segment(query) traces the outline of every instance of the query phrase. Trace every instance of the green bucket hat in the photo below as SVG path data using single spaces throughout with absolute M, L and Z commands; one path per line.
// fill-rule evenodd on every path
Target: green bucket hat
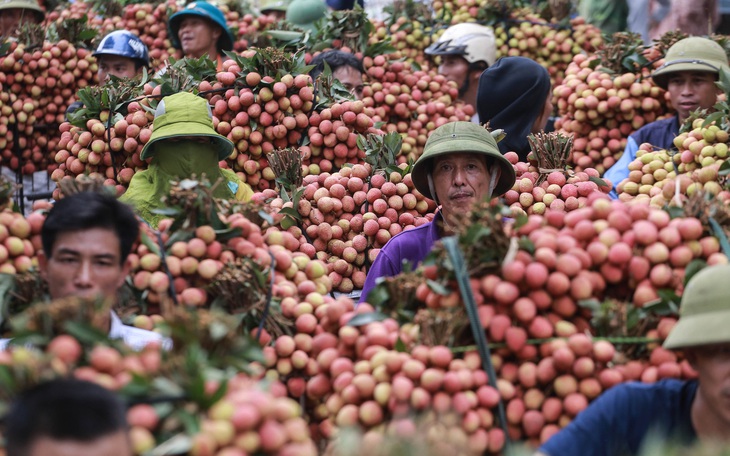
M 328 10 L 326 5 L 323 0 L 293 0 L 289 5 L 286 11 L 286 21 L 304 30 L 310 31 L 314 31 L 316 22 L 326 16 Z
M 718 265 L 703 269 L 693 276 L 685 288 L 681 301 L 680 312 L 680 318 L 662 345 L 667 349 L 675 349 L 721 343 L 730 343 L 730 293 L 721 285 L 730 279 L 730 265 Z
M 286 12 L 291 2 L 290 0 L 263 0 L 260 4 L 259 9 L 262 13 L 266 13 L 268 11 L 277 11 Z
M 430 189 L 428 177 L 432 171 L 434 159 L 439 156 L 456 153 L 472 153 L 486 156 L 489 160 L 501 169 L 500 176 L 492 192 L 492 196 L 499 196 L 511 189 L 514 184 L 516 177 L 513 165 L 500 153 L 497 143 L 490 133 L 484 128 L 472 122 L 460 121 L 445 124 L 435 130 L 429 137 L 425 145 L 423 154 L 419 158 L 414 165 L 411 176 L 416 189 L 425 196 L 431 199 L 436 200 Z
M 669 77 L 672 73 L 687 71 L 692 71 L 707 72 L 719 74 L 721 68 L 729 69 L 727 55 L 721 46 L 717 43 L 709 39 L 700 37 L 690 37 L 679 41 L 669 48 L 665 58 L 665 63 L 652 74 L 652 79 L 657 85 L 666 90 L 668 85 Z
M 39 22 L 43 21 L 45 17 L 45 13 L 43 9 L 38 4 L 37 0 L 0 0 L 0 10 L 13 9 L 26 9 L 32 11 L 36 16 Z
M 218 160 L 224 160 L 232 153 L 234 145 L 231 141 L 216 132 L 213 126 L 212 113 L 209 104 L 205 99 L 188 92 L 183 92 L 165 97 L 160 101 L 157 107 L 153 124 L 153 131 L 149 141 L 145 145 L 142 151 L 141 158 L 146 159 L 154 156 L 154 148 L 156 143 L 163 140 L 178 137 L 209 137 L 215 146 L 218 153 Z

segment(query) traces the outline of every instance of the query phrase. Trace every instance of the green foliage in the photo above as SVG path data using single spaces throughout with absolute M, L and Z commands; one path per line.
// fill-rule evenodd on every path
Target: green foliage
M 248 73 L 253 72 L 260 74 L 262 78 L 268 76 L 272 77 L 275 81 L 279 81 L 281 77 L 288 74 L 295 77 L 300 74 L 307 74 L 312 67 L 305 64 L 305 54 L 303 49 L 293 54 L 286 52 L 282 49 L 273 47 L 267 47 L 269 48 L 257 49 L 255 54 L 250 57 L 246 57 L 233 53 L 225 53 L 232 58 L 241 69 L 240 76 L 240 81 L 245 85 L 245 77 Z M 269 86 L 270 84 L 262 81 L 259 85 L 261 87 Z
M 384 171 L 388 173 L 395 171 L 401 173 L 402 171 L 397 165 L 397 158 L 402 148 L 403 138 L 396 132 L 390 132 L 384 135 L 379 135 L 370 133 L 366 136 L 358 135 L 357 144 L 359 149 L 365 151 L 365 162 L 371 165 L 374 173 L 378 171 Z
M 351 101 L 355 99 L 353 94 L 348 91 L 341 82 L 333 76 L 331 68 L 325 60 L 323 71 L 318 75 L 316 80 L 317 84 L 317 102 L 315 109 L 320 111 L 331 106 L 335 103 L 346 101 Z
M 87 121 L 91 119 L 100 119 L 103 113 L 109 113 L 108 125 L 112 125 L 123 118 L 127 113 L 126 108 L 129 103 L 142 96 L 144 86 L 148 79 L 148 74 L 143 72 L 141 79 L 135 78 L 128 79 L 111 76 L 109 83 L 98 86 L 89 86 L 79 90 L 77 96 L 84 106 L 68 115 L 69 122 L 80 128 L 86 129 Z
M 53 23 L 49 26 L 45 37 L 50 41 L 55 42 L 62 40 L 66 40 L 72 44 L 87 48 L 92 48 L 93 43 L 97 36 L 99 30 L 89 27 L 88 17 L 85 15 L 80 18 L 70 18 L 63 21 Z

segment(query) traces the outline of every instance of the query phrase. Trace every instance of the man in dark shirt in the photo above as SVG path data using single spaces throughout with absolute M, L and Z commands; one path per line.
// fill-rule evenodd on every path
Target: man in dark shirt
M 671 103 L 677 113 L 672 117 L 647 124 L 629 137 L 623 155 L 604 175 L 615 187 L 629 175 L 628 165 L 635 159 L 640 145 L 646 143 L 665 149 L 671 148 L 680 126 L 689 116 L 692 111 L 699 109 L 711 109 L 717 101 L 717 96 L 722 92 L 715 83 L 718 79 L 721 68 L 729 69 L 727 55 L 720 45 L 709 39 L 698 37 L 690 37 L 675 43 L 668 51 L 663 65 L 653 73 L 652 78 L 657 85 L 669 92 Z M 611 193 L 612 198 L 618 197 L 614 189 Z
M 686 287 L 681 303 L 680 318 L 664 343 L 664 349 L 682 349 L 698 376 L 697 380 L 684 381 L 669 379 L 652 384 L 628 383 L 616 386 L 609 390 L 578 415 L 576 419 L 541 447 L 538 454 L 552 456 L 588 455 L 601 456 L 618 456 L 638 454 L 643 445 L 652 441 L 667 442 L 672 445 L 689 445 L 698 440 L 705 442 L 727 442 L 730 437 L 730 333 L 727 329 L 730 324 L 730 296 L 724 287 L 717 285 L 726 282 L 730 276 L 730 265 L 707 267 L 695 275 Z

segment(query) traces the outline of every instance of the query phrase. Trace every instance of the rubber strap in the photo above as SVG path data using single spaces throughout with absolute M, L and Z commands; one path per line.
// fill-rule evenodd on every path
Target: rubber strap
M 489 384 L 497 390 L 497 378 L 491 358 L 491 354 L 485 332 L 480 320 L 471 287 L 469 283 L 469 277 L 466 271 L 463 255 L 458 245 L 458 239 L 454 236 L 450 236 L 442 239 L 443 244 L 453 266 L 460 293 L 466 309 L 472 331 L 482 363 L 482 367 L 488 375 Z M 505 441 L 504 454 L 511 455 L 511 444 L 507 424 L 504 405 L 501 396 L 497 408 L 498 406 L 498 417 L 500 425 L 505 435 Z

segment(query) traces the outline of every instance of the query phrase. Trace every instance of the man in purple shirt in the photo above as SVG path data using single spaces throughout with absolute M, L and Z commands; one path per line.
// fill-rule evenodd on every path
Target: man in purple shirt
M 455 223 L 456 217 L 469 211 L 475 202 L 502 195 L 512 187 L 515 181 L 515 171 L 510 162 L 501 155 L 495 140 L 486 129 L 470 122 L 461 121 L 445 124 L 434 131 L 427 141 L 424 152 L 415 164 L 412 171 L 412 179 L 417 190 L 441 206 L 433 221 L 410 230 L 406 230 L 391 238 L 379 253 L 368 273 L 361 297 L 361 302 L 367 300 L 367 296 L 379 278 L 397 275 L 402 271 L 404 262 L 408 262 L 415 268 L 429 253 L 434 243 L 442 237 L 453 234 L 451 227 Z

